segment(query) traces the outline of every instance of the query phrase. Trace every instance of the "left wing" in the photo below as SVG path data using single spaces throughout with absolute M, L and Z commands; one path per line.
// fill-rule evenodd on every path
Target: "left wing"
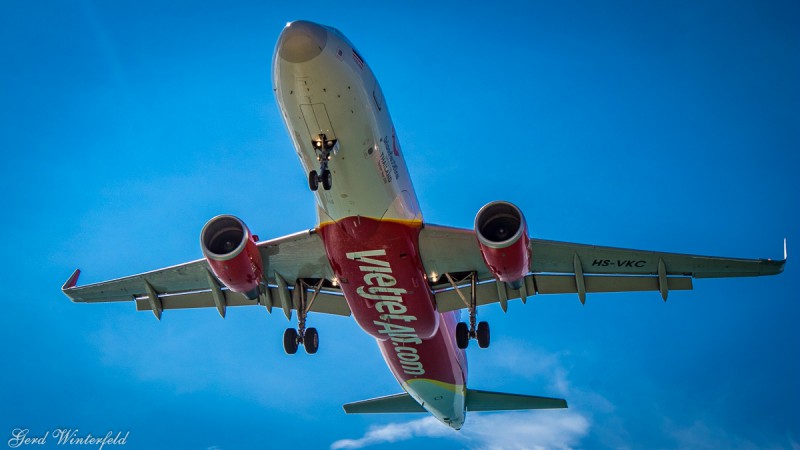
M 298 298 L 301 289 L 311 292 L 310 311 L 348 316 L 351 312 L 340 290 L 324 280 L 334 278 L 321 240 L 314 230 L 308 230 L 257 244 L 262 257 L 265 284 L 261 288 L 261 294 L 257 300 L 249 300 L 243 295 L 228 290 L 212 273 L 205 259 L 198 260 L 141 274 L 83 286 L 76 286 L 80 270 L 76 270 L 61 290 L 74 302 L 99 302 L 134 301 L 138 310 L 152 310 L 159 319 L 163 310 L 188 308 L 215 307 L 224 318 L 227 306 L 264 305 L 270 313 L 273 306 L 281 307 L 288 318 L 299 305 Z M 317 284 L 307 282 L 316 279 Z
M 443 312 L 467 307 L 468 275 L 473 272 L 477 275 L 477 305 L 499 302 L 505 311 L 509 299 L 523 299 L 534 294 L 577 293 L 583 303 L 588 292 L 659 291 L 665 301 L 670 290 L 692 290 L 692 278 L 737 277 L 771 275 L 782 273 L 786 259 L 780 260 L 728 258 L 647 251 L 534 239 L 530 239 L 531 263 L 530 271 L 520 289 L 512 289 L 504 283 L 497 283 L 482 258 L 476 237 L 472 230 L 426 225 L 420 233 L 420 254 L 426 271 L 438 280 L 433 284 L 438 309 Z

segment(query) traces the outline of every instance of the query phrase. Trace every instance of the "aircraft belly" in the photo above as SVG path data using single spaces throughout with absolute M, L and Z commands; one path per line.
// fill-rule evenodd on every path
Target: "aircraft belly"
M 376 218 L 406 220 L 420 219 L 419 207 L 389 114 L 374 77 L 368 66 L 359 67 L 342 58 L 340 51 L 350 44 L 330 35 L 325 51 L 309 61 L 298 63 L 276 60 L 274 70 L 276 96 L 297 152 L 306 173 L 321 167 L 311 142 L 324 133 L 328 139 L 338 139 L 339 149 L 328 163 L 334 183 L 331 190 L 318 189 L 315 193 L 318 206 L 320 223 L 357 215 Z
M 439 324 L 439 314 L 435 311 L 433 295 L 427 283 L 426 276 L 418 254 L 418 236 L 422 222 L 381 220 L 355 216 L 320 225 L 318 232 L 324 243 L 327 255 L 340 286 L 356 321 L 367 332 L 378 339 L 408 344 L 412 347 L 435 334 Z

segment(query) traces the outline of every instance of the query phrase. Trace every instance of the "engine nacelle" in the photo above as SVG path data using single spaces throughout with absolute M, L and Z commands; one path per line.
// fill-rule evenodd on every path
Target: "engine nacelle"
M 220 215 L 209 220 L 203 228 L 200 239 L 202 251 L 213 273 L 232 291 L 242 293 L 251 300 L 258 297 L 258 286 L 261 279 L 263 266 L 261 256 L 256 244 L 256 239 L 244 223 L 236 217 L 229 215 Z
M 509 283 L 513 288 L 519 288 L 525 275 L 529 272 L 530 262 L 529 240 L 526 223 L 522 212 L 513 204 L 503 201 L 496 201 L 488 204 L 479 210 L 475 219 L 475 230 L 483 258 L 488 267 L 498 280 Z

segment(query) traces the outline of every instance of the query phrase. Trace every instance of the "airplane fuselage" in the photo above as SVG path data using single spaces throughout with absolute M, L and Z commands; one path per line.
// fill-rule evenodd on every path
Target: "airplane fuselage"
M 324 243 L 328 259 L 354 317 L 361 328 L 375 338 L 390 369 L 404 390 L 439 420 L 458 430 L 464 422 L 467 369 L 466 355 L 455 343 L 456 313 L 438 313 L 420 256 L 418 240 L 423 220 L 399 142 L 380 88 L 369 66 L 349 41 L 335 29 L 303 21 L 288 24 L 280 36 L 273 61 L 273 88 L 285 122 L 305 172 L 320 171 L 320 149 L 325 142 L 335 142 L 326 165 L 333 180 L 329 190 L 319 188 L 315 192 L 318 215 L 317 231 Z

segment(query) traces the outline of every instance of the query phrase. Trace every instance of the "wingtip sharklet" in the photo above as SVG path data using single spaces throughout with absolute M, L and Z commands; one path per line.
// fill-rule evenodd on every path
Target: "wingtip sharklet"
M 784 254 L 783 260 L 785 261 L 788 259 L 787 244 L 787 238 L 784 238 L 783 246 Z
M 784 238 L 783 243 L 783 259 L 779 260 L 773 260 L 772 258 L 766 259 L 762 259 L 763 262 L 766 263 L 767 270 L 761 273 L 763 275 L 775 275 L 783 273 L 786 263 L 788 259 L 788 255 L 787 238 Z
M 78 279 L 81 273 L 81 269 L 76 269 L 73 273 L 64 284 L 62 287 L 62 291 L 65 291 L 69 289 L 74 288 L 77 284 Z

